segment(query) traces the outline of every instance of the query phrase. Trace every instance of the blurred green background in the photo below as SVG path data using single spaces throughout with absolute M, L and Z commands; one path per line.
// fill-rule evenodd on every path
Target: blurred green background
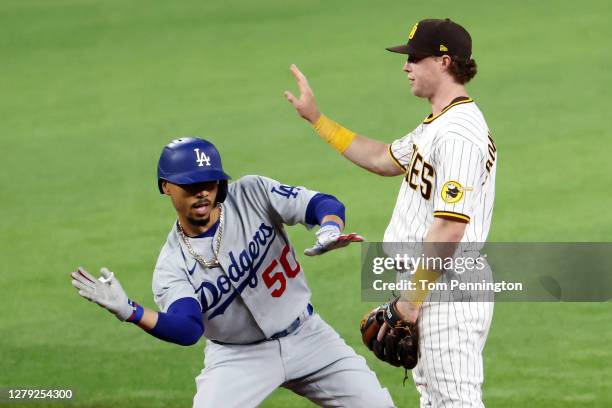
M 321 142 L 282 97 L 283 90 L 296 88 L 288 69 L 295 62 L 308 76 L 323 112 L 358 132 L 388 142 L 412 130 L 429 112 L 428 103 L 411 97 L 400 56 L 384 52 L 384 47 L 404 42 L 413 23 L 425 17 L 451 17 L 471 30 L 479 73 L 468 88 L 488 120 L 499 150 L 496 205 L 489 241 L 610 241 L 612 220 L 609 108 L 611 11 L 607 1 L 490 2 L 486 1 L 292 1 L 270 0 L 222 2 L 184 1 L 3 0 L 0 4 L 0 209 L 1 250 L 0 387 L 51 387 L 75 389 L 74 407 L 189 407 L 195 390 L 194 377 L 201 371 L 203 342 L 187 349 L 156 340 L 81 299 L 71 286 L 67 274 L 79 264 L 93 271 L 104 265 L 115 271 L 131 297 L 152 308 L 151 277 L 156 258 L 175 216 L 172 206 L 157 190 L 155 168 L 163 144 L 178 136 L 198 135 L 212 140 L 222 152 L 225 168 L 234 178 L 254 173 L 336 194 L 348 207 L 348 227 L 373 241 L 382 239 L 401 180 L 376 177 L 350 164 Z M 490 407 L 611 407 L 610 304 L 498 303 L 485 352 L 484 402 Z M 370 364 L 400 407 L 418 407 L 418 397 L 411 380 L 402 388 L 403 371 L 374 360 L 361 344 L 357 328 L 361 316 L 371 305 L 360 302 L 358 245 L 315 259 L 300 258 L 311 286 L 316 309 Z M 263 407 L 308 407 L 310 402 L 281 389 L 264 402 Z M 313 234 L 299 227 L 289 230 L 298 252 L 312 243 Z

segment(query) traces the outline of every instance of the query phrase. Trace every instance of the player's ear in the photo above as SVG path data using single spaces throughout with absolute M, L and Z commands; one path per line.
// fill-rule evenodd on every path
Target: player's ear
M 164 180 L 162 182 L 162 191 L 163 191 L 165 195 L 170 195 L 170 190 L 168 186 L 168 182 Z
M 449 69 L 452 62 L 452 61 L 451 57 L 447 55 L 443 55 L 440 60 L 442 68 L 445 70 L 447 70 Z

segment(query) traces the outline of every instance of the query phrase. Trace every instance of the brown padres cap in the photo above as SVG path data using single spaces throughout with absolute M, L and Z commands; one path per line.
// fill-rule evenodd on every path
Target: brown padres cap
M 397 53 L 412 55 L 419 57 L 448 55 L 457 56 L 466 60 L 471 58 L 472 50 L 472 45 L 471 36 L 465 28 L 447 18 L 448 19 L 429 19 L 421 20 L 413 26 L 409 34 L 407 44 L 386 48 L 389 51 Z

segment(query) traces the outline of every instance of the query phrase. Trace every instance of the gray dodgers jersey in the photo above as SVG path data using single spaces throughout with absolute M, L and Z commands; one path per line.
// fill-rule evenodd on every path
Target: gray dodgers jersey
M 181 298 L 190 297 L 195 299 L 201 304 L 205 329 L 204 336 L 212 340 L 234 343 L 247 343 L 264 339 L 287 328 L 307 306 L 310 296 L 304 272 L 298 262 L 283 226 L 300 223 L 310 228 L 305 219 L 308 203 L 317 192 L 301 187 L 288 186 L 271 179 L 259 176 L 245 176 L 229 185 L 227 198 L 223 204 L 224 225 L 219 256 L 220 267 L 209 269 L 202 266 L 188 252 L 174 224 L 161 251 L 155 268 L 152 285 L 155 302 L 163 313 L 172 303 Z M 218 228 L 214 238 L 192 238 L 190 241 L 194 250 L 206 259 L 212 259 L 212 244 L 220 232 Z

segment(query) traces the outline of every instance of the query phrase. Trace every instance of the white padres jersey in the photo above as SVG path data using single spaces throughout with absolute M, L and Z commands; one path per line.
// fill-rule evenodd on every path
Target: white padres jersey
M 392 216 L 384 236 L 384 242 L 422 242 L 435 216 L 468 223 L 462 242 L 485 242 L 490 228 L 494 200 L 497 153 L 494 142 L 482 113 L 471 98 L 461 97 L 456 99 L 436 116 L 431 115 L 413 131 L 390 144 L 389 152 L 395 162 L 405 174 Z

